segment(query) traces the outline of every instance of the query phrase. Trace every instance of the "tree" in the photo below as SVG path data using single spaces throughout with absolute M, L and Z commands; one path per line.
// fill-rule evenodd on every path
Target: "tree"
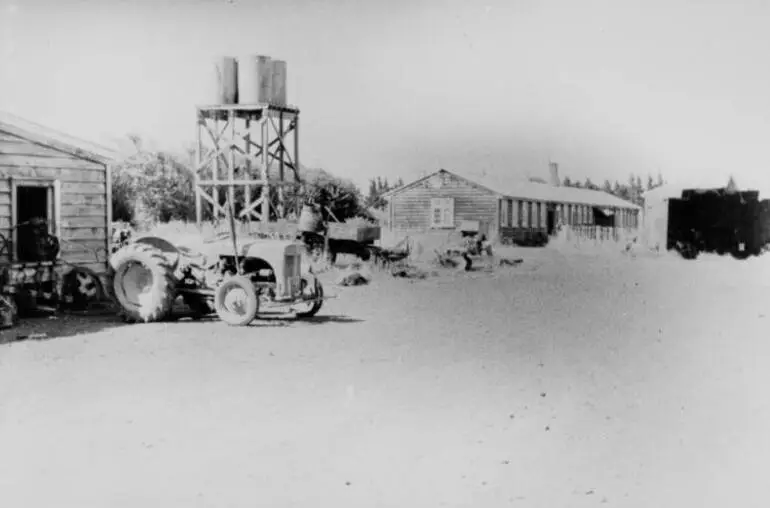
M 603 186 L 604 193 L 605 192 L 612 195 L 613 191 L 613 190 L 611 182 L 607 179 L 605 179 Z
M 191 168 L 174 155 L 161 151 L 154 152 L 145 149 L 143 141 L 139 136 L 130 134 L 129 138 L 133 145 L 134 152 L 116 165 L 113 174 L 113 216 L 117 219 L 130 221 L 141 228 L 146 227 L 155 222 L 165 222 L 171 220 L 191 220 L 194 216 L 194 176 Z
M 619 184 L 620 183 L 616 180 L 613 186 L 612 194 L 622 199 L 627 199 L 628 195 L 627 189 Z
M 350 181 L 336 177 L 322 169 L 308 171 L 300 192 L 300 197 L 305 204 L 315 204 L 319 205 L 325 218 L 341 221 L 356 217 L 368 217 L 360 190 Z
M 652 175 L 648 175 L 647 181 L 647 185 L 646 190 L 651 190 L 655 188 L 655 184 Z
M 364 206 L 367 208 L 380 209 L 384 209 L 386 202 L 381 196 L 386 191 L 390 190 L 386 179 L 384 180 L 379 177 L 375 179 L 370 179 L 369 191 L 364 201 Z
M 563 179 L 563 181 L 562 185 L 565 187 L 572 187 L 573 185 L 571 179 L 567 176 L 566 175 Z

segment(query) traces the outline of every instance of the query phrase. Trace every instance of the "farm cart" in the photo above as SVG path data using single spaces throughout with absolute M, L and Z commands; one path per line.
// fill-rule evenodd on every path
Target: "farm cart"
M 163 320 L 170 315 L 174 301 L 180 296 L 196 315 L 201 316 L 215 312 L 223 322 L 235 326 L 244 326 L 253 321 L 264 308 L 283 309 L 299 318 L 314 316 L 320 309 L 324 299 L 323 289 L 319 280 L 310 271 L 303 271 L 302 245 L 296 242 L 264 239 L 248 240 L 237 246 L 233 235 L 231 244 L 228 240 L 200 244 L 196 250 L 175 245 L 159 237 L 141 237 L 118 250 L 109 261 L 114 269 L 113 288 L 115 297 L 128 321 L 146 322 Z
M 379 227 L 370 225 L 341 223 L 324 220 L 318 207 L 307 205 L 302 210 L 298 223 L 298 237 L 303 243 L 312 259 L 326 258 L 332 265 L 339 254 L 351 254 L 367 262 L 378 250 L 374 245 L 375 241 L 380 239 L 381 231 Z

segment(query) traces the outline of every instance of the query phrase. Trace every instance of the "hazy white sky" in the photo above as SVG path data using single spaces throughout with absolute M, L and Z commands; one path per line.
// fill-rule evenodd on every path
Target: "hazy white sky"
M 194 105 L 211 101 L 214 56 L 263 53 L 288 61 L 288 100 L 302 110 L 301 160 L 307 165 L 320 166 L 361 183 L 374 174 L 409 179 L 442 167 L 467 175 L 492 174 L 546 175 L 548 157 L 560 163 L 562 173 L 575 178 L 626 180 L 629 173 L 663 172 L 670 180 L 734 174 L 740 185 L 754 184 L 770 190 L 767 149 L 770 138 L 770 2 L 763 0 L 442 0 L 231 0 L 0 0 L 0 108 L 72 134 L 101 142 L 133 131 L 175 150 L 194 141 Z

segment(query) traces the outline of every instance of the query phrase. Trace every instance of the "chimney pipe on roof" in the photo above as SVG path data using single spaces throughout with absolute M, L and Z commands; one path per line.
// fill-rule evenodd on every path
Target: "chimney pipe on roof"
M 558 171 L 558 163 L 553 162 L 549 162 L 550 183 L 554 186 L 561 186 L 561 183 Z

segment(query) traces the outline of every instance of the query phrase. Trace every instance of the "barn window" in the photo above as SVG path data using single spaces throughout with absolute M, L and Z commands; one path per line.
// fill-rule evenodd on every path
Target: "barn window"
M 431 201 L 431 228 L 449 228 L 454 227 L 454 198 L 433 198 Z
M 61 231 L 60 218 L 60 185 L 59 181 L 25 179 L 11 179 L 11 221 L 14 226 L 12 235 L 13 253 L 13 260 L 20 262 L 31 262 L 40 261 L 37 257 L 36 238 L 40 227 L 46 228 L 48 233 L 58 237 Z

